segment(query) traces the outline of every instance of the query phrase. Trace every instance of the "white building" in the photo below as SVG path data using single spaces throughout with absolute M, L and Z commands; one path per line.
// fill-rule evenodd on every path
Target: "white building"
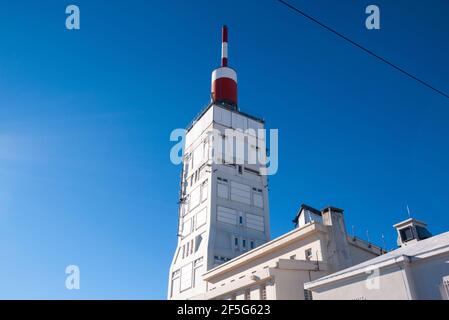
M 400 248 L 381 256 L 308 283 L 304 287 L 313 292 L 313 299 L 322 300 L 350 299 L 369 300 L 399 300 L 448 299 L 449 293 L 449 232 L 432 237 L 428 231 L 424 223 L 413 219 L 409 219 L 394 226 L 398 233 L 398 242 Z
M 295 299 L 299 300 L 310 299 L 310 293 L 304 290 L 303 284 L 382 254 L 383 250 L 364 241 L 347 235 L 343 215 L 343 210 L 331 207 L 326 208 L 320 211 L 303 204 L 294 222 L 298 225 L 295 229 L 255 249 L 241 255 L 207 272 L 204 276 L 206 283 L 206 293 L 195 298 L 202 299 L 271 300 L 277 299 L 290 300 Z
M 347 235 L 342 210 L 330 207 L 320 211 L 303 205 L 295 220 L 296 229 L 270 242 L 268 187 L 266 172 L 266 145 L 263 121 L 240 111 L 237 104 L 237 73 L 228 66 L 228 31 L 224 26 L 222 46 L 222 66 L 212 72 L 211 103 L 195 120 L 188 129 L 185 139 L 181 180 L 178 234 L 178 242 L 169 272 L 168 299 L 220 299 L 224 298 L 273 299 L 306 299 L 303 283 L 312 280 L 372 258 L 382 253 L 382 249 Z
M 206 284 L 201 276 L 209 270 L 267 242 L 270 238 L 267 178 L 261 171 L 266 167 L 258 162 L 249 161 L 248 154 L 265 154 L 266 150 L 264 143 L 257 136 L 258 129 L 264 129 L 264 122 L 260 119 L 240 112 L 237 106 L 237 77 L 235 71 L 227 66 L 227 27 L 223 28 L 222 66 L 214 71 L 212 77 L 212 102 L 195 120 L 186 134 L 181 181 L 178 240 L 177 246 L 170 269 L 168 291 L 168 299 L 193 299 L 206 291 Z M 245 151 L 242 155 L 234 151 L 238 142 L 242 143 Z M 236 132 L 241 135 L 236 139 L 231 135 Z

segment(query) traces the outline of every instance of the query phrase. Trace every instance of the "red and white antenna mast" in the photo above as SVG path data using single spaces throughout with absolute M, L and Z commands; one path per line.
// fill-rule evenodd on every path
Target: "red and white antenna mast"
M 235 70 L 228 67 L 228 30 L 227 26 L 223 26 L 222 31 L 222 48 L 221 67 L 213 71 L 212 76 L 212 83 L 211 94 L 213 103 L 221 104 L 225 104 L 237 109 L 237 74 Z
M 228 65 L 228 30 L 227 26 L 223 26 L 222 31 L 222 61 L 221 66 L 223 67 L 227 67 Z

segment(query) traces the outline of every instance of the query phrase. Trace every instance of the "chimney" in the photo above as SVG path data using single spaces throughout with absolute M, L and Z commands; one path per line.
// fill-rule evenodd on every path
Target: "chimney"
M 325 207 L 322 211 L 323 224 L 327 226 L 329 231 L 328 235 L 327 254 L 329 266 L 333 271 L 341 270 L 350 267 L 352 264 L 351 256 L 347 239 L 347 235 L 343 213 L 344 210 L 333 207 Z

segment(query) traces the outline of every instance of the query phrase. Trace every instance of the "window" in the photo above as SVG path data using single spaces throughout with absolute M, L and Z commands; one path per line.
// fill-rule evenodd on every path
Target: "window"
M 254 174 L 259 175 L 259 171 L 258 170 L 254 170 L 250 168 L 245 167 L 244 170 L 247 172 Z
M 207 200 L 208 196 L 208 180 L 207 180 L 203 182 L 201 186 L 201 202 L 205 202 L 203 201 Z
M 413 234 L 413 231 L 411 227 L 406 227 L 408 228 L 401 229 L 400 232 L 401 238 L 403 242 L 407 242 L 413 240 L 415 238 Z
M 185 245 L 183 245 L 182 248 L 182 257 L 184 260 L 185 256 Z
M 235 226 L 237 223 L 237 212 L 233 209 L 228 208 L 219 206 L 217 208 L 217 220 L 220 222 L 227 223 Z
M 201 199 L 201 188 L 199 187 L 197 187 L 191 192 L 190 197 L 190 210 L 192 210 L 197 207 L 200 203 Z
M 251 204 L 251 190 L 250 186 L 232 181 L 231 182 L 231 200 L 243 203 L 249 205 Z
M 263 202 L 263 194 L 261 189 L 259 189 L 253 188 L 253 205 L 257 207 L 262 208 L 264 207 Z
M 290 260 L 296 260 L 296 255 L 292 255 L 291 257 L 290 255 Z
M 204 225 L 206 224 L 207 220 L 207 208 L 205 208 L 196 214 L 196 229 L 198 229 Z
M 220 264 L 231 260 L 230 258 L 219 256 L 214 256 L 214 263 L 215 265 L 219 265 Z
M 265 230 L 264 217 L 262 216 L 247 213 L 246 216 L 246 224 L 248 228 L 252 229 L 262 232 L 266 231 Z
M 246 300 L 251 300 L 251 296 L 250 293 L 251 293 L 250 289 L 246 289 L 245 291 L 244 298 Z
M 189 154 L 188 153 L 185 157 L 184 162 L 185 166 L 184 167 L 184 172 L 185 176 L 187 176 L 191 167 L 190 166 L 190 159 L 191 155 Z
M 243 217 L 241 213 L 239 215 L 239 224 L 242 225 L 243 225 Z
M 239 239 L 238 237 L 234 237 L 234 246 L 237 251 L 239 248 Z
M 305 288 L 304 293 L 304 300 L 313 300 L 312 292 L 310 290 L 306 290 Z
M 194 287 L 198 287 L 200 285 L 202 278 L 201 278 L 203 263 L 203 259 L 202 257 L 200 258 L 195 260 L 194 263 L 194 269 L 193 274 L 194 280 L 193 278 L 194 283 Z
M 260 291 L 260 300 L 267 300 L 266 286 L 264 283 L 262 286 L 261 284 Z
M 191 233 L 192 229 L 192 219 L 189 219 L 183 223 L 182 232 L 182 236 L 185 237 L 189 235 Z
M 186 251 L 186 257 L 190 256 L 189 255 L 190 249 L 189 251 L 190 246 L 189 248 L 190 244 L 190 242 L 187 242 Z
M 246 240 L 244 239 L 242 239 L 242 248 L 245 249 L 246 249 Z
M 201 234 L 196 236 L 195 239 L 195 249 L 194 249 L 196 253 L 198 251 L 201 245 L 204 235 L 204 233 Z
M 221 181 L 220 178 L 218 178 L 219 180 L 217 184 L 217 191 L 218 197 L 225 199 L 229 199 L 228 183 L 224 181 Z
M 256 241 L 252 240 L 250 242 L 250 248 L 253 249 L 255 248 L 255 242 Z
M 181 277 L 180 288 L 181 292 L 185 290 L 190 289 L 192 286 L 192 273 L 193 269 L 192 267 L 192 263 L 190 263 L 182 268 L 181 269 Z
M 190 254 L 193 254 L 194 246 L 194 242 L 193 238 L 190 242 Z
M 208 139 L 205 139 L 203 142 L 203 158 L 204 160 L 208 160 L 209 156 L 209 146 Z
M 172 277 L 171 291 L 171 295 L 172 297 L 180 292 L 180 270 L 176 270 L 178 271 L 173 272 Z
M 307 249 L 305 252 L 305 258 L 308 262 L 309 261 L 311 260 L 313 256 L 312 251 L 312 249 Z
M 418 236 L 419 239 L 422 240 L 432 237 L 432 234 L 425 228 L 421 226 L 416 226 L 416 229 Z
M 238 167 L 238 170 L 239 174 L 243 174 L 243 168 L 240 164 Z

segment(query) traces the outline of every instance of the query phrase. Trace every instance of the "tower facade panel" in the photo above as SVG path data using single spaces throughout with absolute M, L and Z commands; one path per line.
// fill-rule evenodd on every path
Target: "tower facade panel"
M 168 298 L 173 299 L 200 299 L 206 291 L 205 284 L 202 279 L 202 274 L 215 267 L 268 241 L 270 237 L 267 177 L 261 174 L 262 164 L 249 154 L 256 154 L 259 147 L 264 148 L 264 143 L 257 139 L 257 131 L 264 128 L 263 122 L 224 105 L 211 104 L 190 129 L 186 135 L 181 186 L 181 197 L 179 215 L 178 244 L 170 269 Z M 236 150 L 240 148 L 244 150 L 243 154 Z

